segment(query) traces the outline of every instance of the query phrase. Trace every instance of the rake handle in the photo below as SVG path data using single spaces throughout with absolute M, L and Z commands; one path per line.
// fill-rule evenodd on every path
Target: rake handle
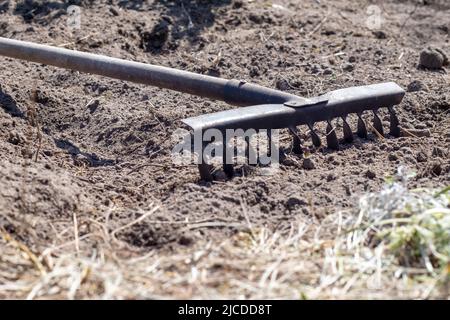
M 110 57 L 29 42 L 10 39 L 0 37 L 0 55 L 82 72 L 100 75 L 112 78 L 149 85 L 222 101 L 239 106 L 269 103 L 281 103 L 291 100 L 303 99 L 290 94 L 256 85 L 234 80 L 228 80 L 165 67 L 119 59 Z

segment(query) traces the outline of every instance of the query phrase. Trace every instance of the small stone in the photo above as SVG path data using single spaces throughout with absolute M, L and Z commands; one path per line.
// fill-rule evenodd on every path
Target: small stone
M 402 146 L 401 149 L 400 149 L 403 154 L 413 154 L 413 153 L 412 149 L 406 146 Z
M 9 133 L 8 142 L 14 145 L 18 145 L 26 141 L 25 137 L 19 133 L 15 131 L 13 131 Z
M 50 180 L 47 178 L 38 178 L 37 181 L 38 182 L 44 185 L 48 185 Z
M 295 166 L 296 164 L 296 162 L 290 157 L 285 157 L 287 158 L 283 159 L 282 164 L 286 166 Z
M 347 196 L 351 196 L 352 194 L 352 190 L 349 185 L 345 185 L 343 186 Z
M 314 65 L 313 67 L 312 65 L 311 71 L 310 69 L 311 74 L 318 74 L 321 70 L 319 66 L 318 65 Z
M 342 69 L 345 71 L 346 71 L 350 72 L 354 70 L 354 65 L 350 63 L 347 63 L 343 65 Z
M 435 50 L 441 54 L 444 58 L 444 66 L 449 64 L 450 62 L 448 57 L 446 53 L 442 50 L 438 48 L 434 48 Z
M 450 29 L 449 28 L 446 24 L 443 24 L 437 27 L 437 28 L 445 33 L 449 33 Z
M 295 196 L 291 196 L 287 201 L 286 203 L 286 207 L 290 208 L 288 209 L 293 209 L 298 206 L 303 206 L 307 204 L 307 202 L 306 201 Z
M 354 56 L 350 56 L 348 60 L 349 63 L 355 63 L 356 61 L 356 57 Z
M 335 35 L 336 33 L 337 32 L 333 29 L 329 28 L 328 29 L 324 29 L 321 33 L 323 35 L 329 36 L 331 35 Z
M 310 210 L 307 208 L 306 207 L 302 207 L 302 209 L 301 209 L 303 214 L 307 216 L 311 216 Z
M 260 75 L 260 71 L 258 67 L 256 66 L 252 66 L 250 69 L 249 73 L 250 77 L 255 77 Z
M 100 101 L 97 99 L 93 100 L 87 105 L 87 107 L 89 110 L 91 114 L 95 112 L 97 109 L 99 105 Z
M 33 154 L 32 150 L 28 147 L 24 147 L 21 149 L 21 153 L 24 158 L 28 159 L 32 158 Z
M 423 91 L 428 91 L 426 86 L 422 81 L 418 80 L 415 80 L 408 84 L 407 89 L 408 92 L 415 92 L 425 90 Z
M 369 171 L 368 169 L 365 173 L 365 176 L 370 179 L 374 179 L 376 176 L 375 172 L 373 172 L 373 171 L 369 169 Z
M 151 31 L 141 31 L 140 34 L 141 39 L 140 40 L 140 47 L 146 51 L 159 50 L 163 48 L 167 41 L 169 37 L 170 31 L 170 24 L 166 19 L 161 19 L 153 28 Z
M 227 177 L 226 173 L 222 170 L 220 170 L 214 173 L 214 179 L 218 181 L 226 181 Z
M 260 208 L 259 208 L 261 212 L 266 213 L 267 213 L 267 214 L 271 212 L 271 208 L 270 205 L 266 204 L 267 203 L 262 203 L 261 205 L 260 203 Z
M 305 158 L 303 161 L 302 166 L 304 169 L 309 170 L 315 169 L 315 165 L 313 161 L 309 158 Z
M 110 11 L 112 15 L 117 16 L 119 15 L 119 13 L 115 8 L 111 7 L 110 7 L 109 11 Z
M 233 3 L 233 7 L 234 9 L 238 9 L 242 7 L 244 3 L 243 2 L 242 0 L 234 0 Z
M 384 51 L 380 49 L 378 50 L 377 50 L 374 52 L 375 56 L 380 56 L 384 55 Z
M 420 56 L 419 65 L 423 67 L 431 70 L 440 69 L 446 64 L 448 63 L 448 60 L 446 56 L 441 50 L 433 48 L 428 48 L 423 50 L 420 54 Z
M 397 155 L 396 155 L 393 153 L 392 153 L 388 155 L 388 160 L 391 161 L 396 161 L 398 159 Z
M 187 246 L 191 245 L 193 243 L 193 239 L 189 237 L 182 235 L 184 236 L 181 236 L 178 240 L 178 242 L 180 245 Z
M 387 37 L 386 33 L 384 31 L 378 30 L 376 31 L 374 31 L 372 32 L 374 36 L 378 39 L 386 39 Z
M 248 17 L 250 21 L 251 21 L 257 24 L 261 24 L 263 21 L 263 17 L 261 15 L 251 12 Z
M 335 159 L 332 163 L 332 165 L 337 166 L 341 164 L 341 162 L 339 160 Z
M 416 158 L 418 162 L 426 162 L 427 160 L 427 156 L 424 152 L 420 151 L 416 154 Z
M 278 90 L 285 91 L 289 89 L 291 87 L 286 79 L 278 79 L 275 84 L 275 85 Z
M 79 154 L 74 154 L 72 158 L 73 160 L 74 165 L 80 167 L 88 167 L 91 165 L 91 161 L 85 155 Z

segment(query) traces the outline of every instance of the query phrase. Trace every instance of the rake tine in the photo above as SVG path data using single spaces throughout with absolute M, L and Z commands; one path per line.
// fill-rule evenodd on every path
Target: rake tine
M 339 150 L 339 144 L 335 129 L 332 125 L 330 121 L 331 120 L 327 120 L 326 136 L 327 144 L 328 148 L 336 150 Z
M 267 131 L 267 136 L 268 142 L 267 140 L 268 146 L 268 153 L 271 157 L 272 155 L 272 132 L 269 128 Z
M 314 127 L 313 129 L 314 124 L 308 124 L 313 145 L 318 148 L 321 146 L 321 140 L 320 138 L 314 130 Z
M 381 138 L 383 131 L 382 122 L 377 113 L 379 106 L 391 107 L 389 111 L 391 116 L 391 134 L 398 135 L 398 120 L 392 107 L 400 103 L 405 93 L 403 89 L 393 82 L 354 87 L 336 90 L 317 97 L 307 98 L 300 97 L 280 103 L 276 101 L 268 100 L 262 104 L 257 104 L 241 108 L 219 112 L 211 114 L 188 118 L 183 120 L 192 130 L 207 129 L 212 128 L 221 130 L 232 129 L 240 129 L 247 130 L 257 128 L 261 134 L 264 130 L 268 137 L 268 151 L 272 157 L 272 152 L 278 152 L 277 146 L 272 144 L 273 138 L 270 130 L 284 128 L 288 128 L 293 138 L 293 151 L 297 153 L 304 152 L 301 147 L 302 142 L 297 129 L 300 125 L 308 125 L 313 144 L 317 147 L 321 146 L 321 139 L 314 129 L 315 122 L 326 121 L 326 140 L 328 149 L 340 150 L 335 119 L 343 118 L 343 140 L 350 142 L 355 138 L 348 121 L 348 115 L 353 113 L 358 115 L 356 134 L 362 138 L 368 138 L 367 124 L 363 118 L 364 110 L 371 110 L 374 114 L 373 125 L 368 126 Z M 235 90 L 241 90 L 239 86 Z
M 229 156 L 227 152 L 227 146 L 229 145 L 230 141 L 224 140 L 223 147 L 223 169 L 228 178 L 229 178 L 233 177 L 234 173 L 234 167 L 232 163 L 229 163 L 233 161 L 233 155 L 231 155 Z M 233 149 L 229 149 L 231 150 L 229 151 L 233 150 L 233 154 L 234 152 L 234 146 L 233 144 Z
M 357 116 L 358 116 L 357 129 L 357 135 L 361 138 L 367 138 L 367 129 L 364 121 L 362 118 L 362 113 L 358 113 Z
M 209 141 L 211 142 L 203 141 L 202 143 L 202 147 L 201 154 L 198 155 L 200 161 L 202 162 L 198 163 L 198 168 L 201 180 L 208 182 L 214 181 L 213 180 L 213 174 L 212 176 L 213 166 L 209 164 L 204 153 L 205 149 L 209 144 L 214 142 L 214 140 Z M 202 135 L 203 137 L 203 133 L 202 131 Z
M 251 142 L 251 138 L 247 136 L 245 136 L 245 140 L 246 150 L 245 156 L 247 160 L 247 164 L 250 166 L 257 166 L 259 162 L 258 153 L 259 155 L 259 145 L 258 143 L 256 144 L 254 152 L 255 152 L 255 158 L 251 160 L 251 154 L 250 150 L 252 149 Z M 253 162 L 252 160 L 253 160 L 255 161 Z
M 301 144 L 301 140 L 298 134 L 298 131 L 296 127 L 294 126 L 292 126 L 288 128 L 293 138 L 293 147 L 292 149 L 294 153 L 299 155 L 303 154 L 303 150 Z
M 400 132 L 399 121 L 397 116 L 392 106 L 388 107 L 388 109 L 390 115 L 390 130 L 389 134 L 395 137 L 399 137 L 400 136 Z
M 202 164 L 198 164 L 198 167 L 200 175 L 201 180 L 208 182 L 209 182 L 213 181 L 213 177 L 211 173 L 212 169 L 211 165 L 210 165 L 206 163 L 200 163 Z
M 224 163 L 223 168 L 224 171 L 228 178 L 230 178 L 234 176 L 234 166 L 232 164 L 228 164 Z
M 373 110 L 374 117 L 373 122 L 373 127 L 377 130 L 380 135 L 384 135 L 383 127 L 382 124 L 381 120 L 378 115 L 376 110 Z
M 346 119 L 346 117 L 342 117 L 343 123 L 343 128 L 344 140 L 349 143 L 353 141 L 353 133 Z

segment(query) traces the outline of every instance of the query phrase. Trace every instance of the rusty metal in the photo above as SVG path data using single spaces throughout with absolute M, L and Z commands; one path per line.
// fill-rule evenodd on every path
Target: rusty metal
M 339 139 L 332 120 L 340 117 L 343 121 L 343 139 L 347 142 L 353 141 L 354 137 L 352 130 L 347 121 L 347 116 L 353 113 L 357 114 L 358 118 L 356 134 L 361 138 L 368 137 L 368 130 L 362 117 L 363 111 L 370 110 L 373 114 L 373 128 L 379 136 L 384 134 L 382 122 L 377 113 L 378 108 L 388 108 L 390 119 L 389 135 L 400 136 L 399 121 L 392 107 L 400 103 L 405 93 L 403 89 L 393 82 L 382 83 L 336 90 L 317 97 L 307 98 L 237 80 L 228 80 L 165 67 L 113 58 L 105 56 L 5 38 L 0 38 L 0 55 L 6 56 L 78 71 L 106 76 L 112 78 L 155 86 L 226 102 L 241 108 L 193 117 L 181 120 L 195 132 L 203 132 L 209 129 L 217 129 L 223 132 L 228 129 L 256 130 L 288 128 L 293 138 L 293 153 L 303 154 L 302 143 L 297 129 L 298 125 L 308 125 L 313 146 L 321 147 L 321 140 L 314 129 L 314 123 L 322 121 L 327 122 L 326 133 L 327 146 L 332 149 L 339 149 Z M 200 177 L 205 180 L 212 180 L 211 166 L 204 162 L 199 162 Z M 229 178 L 234 174 L 233 165 L 224 160 L 224 171 Z M 270 135 L 268 146 L 272 146 Z M 223 159 L 227 158 L 224 152 Z
M 300 99 L 286 102 L 282 104 L 262 104 L 193 117 L 181 120 L 194 131 L 204 132 L 209 129 L 217 129 L 224 132 L 228 129 L 253 129 L 257 130 L 264 129 L 277 129 L 288 128 L 293 138 L 292 151 L 297 154 L 302 154 L 301 140 L 298 134 L 297 125 L 307 125 L 310 131 L 312 142 L 317 147 L 321 147 L 321 140 L 314 129 L 314 123 L 323 121 L 327 122 L 326 131 L 326 137 L 327 147 L 335 150 L 339 149 L 339 140 L 336 128 L 333 124 L 333 119 L 339 118 L 343 119 L 343 141 L 348 142 L 353 141 L 354 137 L 353 131 L 347 121 L 347 115 L 354 113 L 358 115 L 357 135 L 361 138 L 367 138 L 368 134 L 365 122 L 362 118 L 363 112 L 368 110 L 372 112 L 374 117 L 372 128 L 380 135 L 384 134 L 382 122 L 377 113 L 378 108 L 387 107 L 390 115 L 390 129 L 389 134 L 396 137 L 400 135 L 399 121 L 394 111 L 393 106 L 397 105 L 402 101 L 405 91 L 395 83 L 390 82 L 364 86 L 352 87 L 333 91 L 318 97 Z M 202 173 L 202 178 L 206 180 L 211 179 Z
M 381 107 L 390 107 L 400 103 L 405 93 L 403 89 L 393 82 L 347 88 L 333 91 L 321 96 L 307 99 L 302 97 L 297 101 L 289 101 L 283 104 L 261 104 L 203 115 L 184 119 L 183 122 L 190 126 L 194 130 L 206 130 L 212 128 L 221 130 L 230 129 L 276 129 L 287 128 L 292 126 L 313 124 L 317 122 L 324 121 L 346 116 L 352 113 L 358 114 L 366 110 L 375 110 Z

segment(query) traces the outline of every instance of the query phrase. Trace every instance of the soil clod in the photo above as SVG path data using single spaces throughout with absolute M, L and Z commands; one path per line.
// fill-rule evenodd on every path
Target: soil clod
M 407 91 L 410 92 L 427 91 L 429 91 L 428 90 L 427 86 L 421 81 L 419 80 L 415 80 L 411 82 L 410 82 L 407 87 Z
M 368 169 L 365 173 L 365 176 L 370 179 L 374 179 L 376 177 L 376 173 L 373 171 L 369 169 L 369 171 Z
M 161 19 L 153 28 L 151 31 L 141 31 L 141 38 L 140 47 L 145 51 L 157 51 L 162 49 L 166 43 L 169 37 L 170 29 L 170 23 L 165 19 Z
M 315 164 L 311 158 L 305 158 L 302 163 L 302 167 L 307 170 L 311 170 L 316 168 Z
M 448 64 L 448 59 L 446 55 L 442 50 L 430 47 L 428 48 L 423 50 L 420 54 L 420 56 L 419 65 L 427 69 L 433 70 L 440 69 L 444 66 Z
M 313 298 L 449 299 L 447 293 L 442 294 L 441 272 L 427 241 L 417 241 L 423 252 L 404 237 L 404 209 L 385 216 L 391 222 L 372 226 L 369 221 L 391 204 L 405 200 L 398 188 L 385 189 L 384 181 L 395 176 L 395 184 L 407 176 L 406 168 L 415 174 L 408 178 L 408 189 L 429 188 L 441 190 L 450 184 L 449 146 L 450 142 L 448 71 L 445 56 L 450 49 L 442 23 L 450 20 L 450 11 L 437 9 L 434 0 L 423 6 L 419 1 L 384 0 L 382 14 L 398 12 L 383 23 L 382 32 L 373 33 L 364 26 L 368 14 L 347 1 L 249 1 L 245 0 L 187 1 L 95 1 L 88 0 L 0 1 L 0 36 L 67 48 L 232 79 L 251 78 L 254 83 L 304 97 L 314 97 L 335 89 L 393 81 L 409 91 L 399 105 L 393 106 L 400 128 L 400 138 L 393 137 L 397 123 L 387 105 L 380 105 L 377 119 L 370 110 L 330 119 L 330 124 L 311 119 L 310 126 L 297 126 L 303 154 L 295 154 L 292 134 L 285 129 L 279 130 L 280 166 L 236 164 L 231 172 L 220 161 L 202 167 L 203 179 L 199 179 L 196 162 L 174 164 L 172 133 L 182 126 L 180 119 L 234 108 L 223 103 L 135 83 L 1 57 L 0 69 L 0 227 L 35 253 L 48 275 L 43 277 L 27 255 L 0 236 L 0 298 L 23 299 L 144 299 L 165 298 L 200 299 L 207 298 L 290 299 Z M 81 7 L 81 29 L 69 29 L 66 9 L 71 3 Z M 402 259 L 411 259 L 410 253 L 420 253 L 406 264 L 395 261 L 389 242 L 404 239 L 406 248 L 398 251 Z M 383 243 L 376 230 L 391 228 L 399 235 Z M 359 217 L 359 205 L 374 206 Z M 418 58 L 421 50 L 426 49 L 422 63 Z M 29 98 L 34 89 L 38 91 L 36 100 Z M 439 44 L 439 48 L 428 49 L 429 44 Z M 34 114 L 35 124 L 25 117 Z M 338 260 L 338 275 L 332 264 Z M 391 271 L 402 270 L 399 278 Z
M 426 162 L 428 158 L 426 154 L 423 152 L 421 151 L 416 154 L 416 158 L 418 162 Z

